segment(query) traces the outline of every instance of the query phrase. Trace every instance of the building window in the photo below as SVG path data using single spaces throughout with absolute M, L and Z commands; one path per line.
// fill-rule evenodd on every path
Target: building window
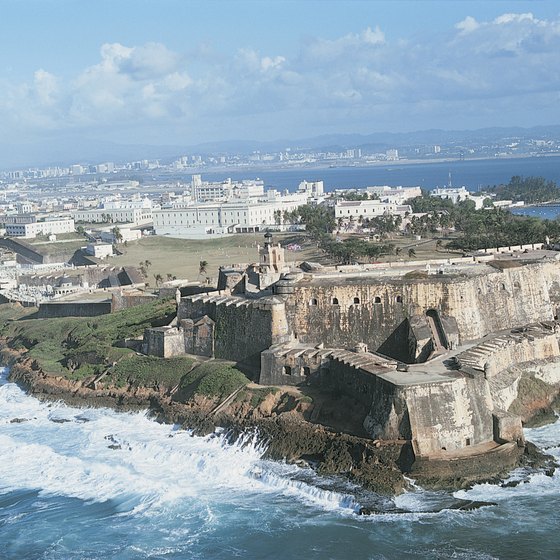
M 304 366 L 303 369 L 303 375 L 306 377 L 308 377 L 311 373 L 310 367 L 306 366 Z
M 292 375 L 292 369 L 290 366 L 285 365 L 282 369 L 282 373 L 285 375 Z
M 401 295 L 397 295 L 396 298 L 396 303 L 402 303 L 403 301 L 403 299 Z
M 332 298 L 332 305 L 339 305 L 339 301 L 338 298 L 334 297 L 336 298 Z
M 318 302 L 319 301 L 315 298 L 311 298 L 309 302 L 309 305 L 312 306 L 317 306 Z
M 377 304 L 381 304 L 381 297 L 377 296 L 374 299 L 374 303 Z
M 360 304 L 360 300 L 359 297 L 354 297 L 353 302 L 356 306 L 356 304 Z

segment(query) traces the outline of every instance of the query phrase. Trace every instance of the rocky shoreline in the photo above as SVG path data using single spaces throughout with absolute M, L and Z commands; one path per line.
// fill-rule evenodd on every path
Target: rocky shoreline
M 156 421 L 178 424 L 198 435 L 208 435 L 221 426 L 232 440 L 249 431 L 256 431 L 266 446 L 265 458 L 312 466 L 321 475 L 339 475 L 368 490 L 387 496 L 399 494 L 407 488 L 407 477 L 413 478 L 420 486 L 435 489 L 453 489 L 464 488 L 483 481 L 498 482 L 514 468 L 522 465 L 552 473 L 555 467 L 552 458 L 541 453 L 531 443 L 521 447 L 513 444 L 497 453 L 488 453 L 451 460 L 416 460 L 410 443 L 405 441 L 384 442 L 345 433 L 310 421 L 310 404 L 280 389 L 270 392 L 257 403 L 251 390 L 242 391 L 232 403 L 220 409 L 215 400 L 197 396 L 185 399 L 164 387 L 158 388 L 137 386 L 115 387 L 110 384 L 92 383 L 91 379 L 72 381 L 62 376 L 47 374 L 23 352 L 12 350 L 5 340 L 0 354 L 3 362 L 11 366 L 9 379 L 40 399 L 59 400 L 74 406 L 107 407 L 122 411 L 148 409 Z M 538 407 L 532 411 L 526 405 L 528 417 L 551 414 L 552 398 L 548 404 L 548 410 L 538 398 Z M 527 397 L 525 404 L 531 403 Z

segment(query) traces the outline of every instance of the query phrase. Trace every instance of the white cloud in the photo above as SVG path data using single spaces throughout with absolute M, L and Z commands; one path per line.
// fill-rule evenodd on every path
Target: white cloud
M 515 102 L 523 112 L 533 98 L 535 106 L 553 107 L 559 91 L 558 56 L 560 49 L 560 20 L 537 19 L 531 14 L 505 14 L 491 21 L 480 21 L 469 15 L 456 24 L 450 34 L 388 41 L 379 27 L 372 26 L 333 38 L 316 37 L 302 42 L 297 53 L 291 56 L 248 47 L 210 56 L 176 53 L 160 43 L 131 46 L 111 42 L 100 46 L 98 62 L 85 68 L 72 79 L 64 80 L 45 69 L 37 70 L 27 83 L 1 83 L 0 116 L 7 129 L 65 129 L 94 127 L 105 130 L 148 127 L 204 130 L 211 124 L 219 131 L 231 126 L 251 133 L 252 125 L 258 133 L 264 125 L 271 137 L 282 136 L 289 121 L 296 136 L 310 124 L 348 128 L 350 122 L 365 128 L 372 122 L 379 126 L 415 128 L 425 126 L 454 127 L 473 120 L 474 115 L 501 115 L 502 105 L 515 117 Z
M 524 13 L 520 14 L 510 13 L 506 13 L 494 19 L 493 23 L 497 25 L 505 25 L 513 23 L 520 23 L 525 21 L 535 23 L 539 23 L 539 20 L 535 19 L 532 13 Z
M 471 16 L 467 16 L 465 19 L 455 25 L 455 28 L 459 30 L 464 33 L 469 33 L 479 28 L 480 24 L 476 20 L 476 19 Z
M 54 75 L 42 69 L 38 69 L 34 74 L 34 90 L 37 98 L 40 103 L 46 105 L 53 105 L 56 101 L 56 96 L 58 92 L 58 80 Z

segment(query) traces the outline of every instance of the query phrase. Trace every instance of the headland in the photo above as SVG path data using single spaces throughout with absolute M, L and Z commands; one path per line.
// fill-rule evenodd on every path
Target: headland
M 405 486 L 404 474 L 429 487 L 463 487 L 478 481 L 495 479 L 525 461 L 551 466 L 524 441 L 522 426 L 533 419 L 550 420 L 560 388 L 560 357 L 558 311 L 560 304 L 560 254 L 538 245 L 499 248 L 465 257 L 436 261 L 326 267 L 307 262 L 288 267 L 281 247 L 268 235 L 260 249 L 258 262 L 221 269 L 217 289 L 188 295 L 162 290 L 162 299 L 149 303 L 135 301 L 107 317 L 24 319 L 8 322 L 3 329 L 3 359 L 12 364 L 11 378 L 38 395 L 86 405 L 151 409 L 159 420 L 179 423 L 201 435 L 220 426 L 230 429 L 231 438 L 253 428 L 267 441 L 269 457 L 309 463 L 323 473 L 344 475 L 368 488 L 386 494 L 399 493 Z M 55 366 L 45 358 L 49 342 L 61 347 Z

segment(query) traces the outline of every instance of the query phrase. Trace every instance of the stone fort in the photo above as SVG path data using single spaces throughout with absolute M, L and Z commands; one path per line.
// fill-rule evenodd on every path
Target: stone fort
M 265 385 L 314 384 L 326 390 L 350 396 L 369 410 L 363 427 L 373 439 L 409 440 L 417 456 L 438 456 L 475 445 L 522 441 L 521 420 L 506 411 L 514 397 L 503 397 L 511 388 L 499 377 L 509 366 L 560 356 L 556 320 L 560 306 L 560 253 L 544 250 L 541 245 L 504 248 L 468 257 L 437 261 L 327 267 L 308 262 L 291 268 L 286 265 L 283 249 L 267 234 L 256 264 L 221 268 L 217 291 L 177 298 L 177 317 L 174 325 L 147 330 L 144 337 L 144 352 L 165 357 L 186 353 L 235 361 L 254 369 L 258 383 Z

